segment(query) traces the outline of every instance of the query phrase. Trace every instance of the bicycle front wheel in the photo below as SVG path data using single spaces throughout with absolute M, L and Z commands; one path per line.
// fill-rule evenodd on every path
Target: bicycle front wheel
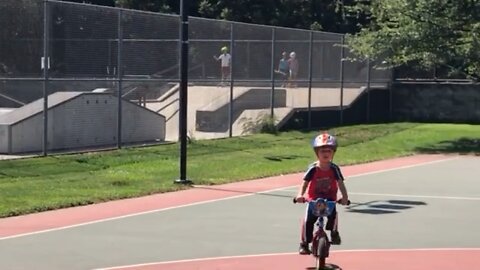
M 327 236 L 323 236 L 319 238 L 318 243 L 317 249 L 316 266 L 316 270 L 320 270 L 325 268 L 326 260 L 326 259 L 328 255 L 328 241 L 326 237 Z

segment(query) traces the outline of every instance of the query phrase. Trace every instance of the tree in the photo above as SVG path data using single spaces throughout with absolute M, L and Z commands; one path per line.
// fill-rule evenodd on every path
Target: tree
M 43 4 L 41 1 L 27 0 L 18 0 L 16 1 L 0 1 L 0 9 L 2 13 L 0 17 L 0 77 L 6 76 L 41 76 L 40 63 L 39 59 L 43 54 L 42 40 L 43 36 L 43 23 L 42 25 Z
M 269 25 L 336 32 L 346 33 L 348 32 L 352 33 L 359 30 L 358 24 L 364 17 L 350 16 L 345 12 L 345 6 L 351 5 L 354 0 L 239 0 L 235 1 L 227 0 L 201 0 L 198 8 L 198 12 L 202 17 L 215 18 L 250 23 Z
M 110 6 L 115 6 L 115 1 L 117 0 L 60 0 L 63 1 L 73 2 L 82 3 L 93 4 L 97 5 Z
M 367 20 L 371 22 L 362 28 L 359 33 L 347 36 L 347 44 L 359 58 L 369 58 L 375 60 L 381 60 L 391 67 L 403 65 L 418 65 L 425 68 L 446 67 L 453 73 L 458 72 L 465 74 L 467 78 L 476 79 L 480 78 L 480 0 L 357 0 L 355 5 L 350 7 L 349 12 L 366 14 Z
M 175 6 L 170 3 L 174 1 L 162 0 L 115 0 L 116 6 L 121 7 L 133 9 L 143 10 L 150 11 L 165 13 L 173 13 L 172 6 Z M 174 2 L 178 2 L 180 1 L 176 1 Z
M 279 26 L 306 29 L 320 30 L 341 33 L 353 33 L 359 31 L 359 26 L 363 21 L 363 16 L 348 16 L 345 7 L 351 5 L 356 0 L 237 0 L 233 1 L 229 0 L 191 0 L 189 4 L 189 15 L 215 19 L 221 19 L 249 23 Z M 156 12 L 179 14 L 179 0 L 63 0 L 61 1 L 80 2 L 101 5 L 112 6 Z
M 178 7 L 178 0 L 117 0 L 62 0 L 60 1 L 71 2 L 84 3 L 97 5 L 128 8 L 129 9 L 134 9 L 148 11 L 167 13 L 171 13 L 174 11 L 173 8 Z

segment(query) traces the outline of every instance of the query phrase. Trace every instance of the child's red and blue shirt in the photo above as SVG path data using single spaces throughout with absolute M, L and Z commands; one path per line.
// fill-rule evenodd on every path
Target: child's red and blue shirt
M 311 164 L 304 175 L 303 180 L 309 182 L 306 192 L 306 196 L 305 196 L 307 200 L 314 200 L 318 198 L 322 198 L 334 201 L 337 201 L 338 183 L 339 180 L 344 180 L 344 178 L 339 167 L 335 163 L 330 163 L 329 169 L 325 170 L 320 169 L 317 162 Z

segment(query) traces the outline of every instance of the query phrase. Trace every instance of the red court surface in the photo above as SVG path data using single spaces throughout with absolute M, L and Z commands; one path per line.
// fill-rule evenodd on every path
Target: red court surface
M 277 176 L 254 180 L 214 186 L 214 188 L 195 188 L 182 191 L 154 195 L 137 198 L 114 201 L 78 207 L 63 209 L 16 217 L 0 219 L 0 240 L 13 237 L 73 226 L 83 225 L 88 223 L 156 211 L 199 203 L 245 195 L 298 185 L 303 173 L 281 176 Z M 346 177 L 385 171 L 422 164 L 455 158 L 455 156 L 437 155 L 417 155 L 356 165 L 342 167 L 342 171 Z
M 183 191 L 155 195 L 58 210 L 16 217 L 0 219 L 0 240 L 8 239 L 66 228 L 160 211 L 232 198 L 252 195 L 256 193 L 297 186 L 304 173 L 300 173 L 215 186 L 191 188 Z M 346 250 L 332 250 L 327 261 L 328 269 L 347 270 L 418 270 L 463 269 L 467 270 L 480 269 L 480 248 L 446 248 L 444 249 Z M 295 253 L 282 253 L 210 258 L 202 258 L 178 261 L 167 261 L 145 260 L 149 263 L 133 265 L 107 264 L 114 267 L 102 269 L 129 270 L 133 269 L 146 270 L 156 269 L 167 270 L 193 269 L 198 270 L 290 270 L 295 269 L 310 270 L 314 269 L 315 262 L 313 256 L 302 256 Z M 354 182 L 354 177 L 364 175 L 456 159 L 459 156 L 433 155 L 419 155 L 350 166 L 343 166 L 342 171 L 346 177 L 351 177 Z
M 420 249 L 416 250 L 384 250 L 332 251 L 330 256 L 327 261 L 327 269 L 346 270 L 439 270 L 443 269 L 456 270 L 465 270 L 469 269 L 473 270 L 472 266 L 480 266 L 480 249 Z M 271 270 L 306 270 L 315 269 L 315 264 L 313 256 L 303 256 L 296 254 L 269 254 L 265 255 L 260 255 L 231 257 L 213 258 L 168 262 L 154 263 L 146 265 L 136 265 L 128 267 L 107 268 L 111 270 L 129 270 L 133 269 L 142 270 L 152 270 L 156 269 L 169 270 Z

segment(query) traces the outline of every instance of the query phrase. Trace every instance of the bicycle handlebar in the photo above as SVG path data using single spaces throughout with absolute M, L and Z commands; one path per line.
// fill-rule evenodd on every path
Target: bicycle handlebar
M 298 203 L 302 203 L 303 202 L 297 202 L 296 198 L 294 196 L 293 201 L 294 204 Z M 350 205 L 351 201 L 349 199 L 346 205 L 348 205 L 346 206 Z M 337 203 L 341 203 L 341 199 L 340 199 L 335 202 Z M 303 203 L 309 202 L 308 201 L 308 200 L 305 200 Z

